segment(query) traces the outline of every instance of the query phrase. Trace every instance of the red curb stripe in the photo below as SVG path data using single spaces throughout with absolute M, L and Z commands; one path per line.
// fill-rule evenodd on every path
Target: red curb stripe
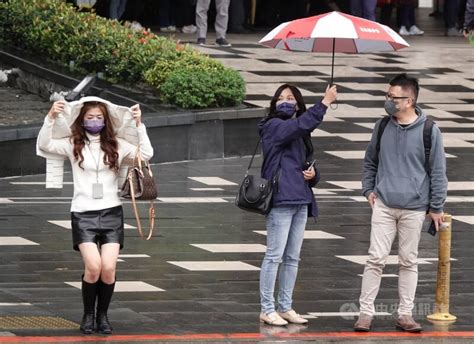
M 440 338 L 474 338 L 474 331 L 456 331 L 452 332 L 424 332 L 416 334 L 401 332 L 371 332 L 365 333 L 343 332 L 317 332 L 297 333 L 293 334 L 289 333 L 278 333 L 272 336 L 266 336 L 260 333 L 238 333 L 218 334 L 220 333 L 186 334 L 179 335 L 171 334 L 156 334 L 134 335 L 87 336 L 60 336 L 56 337 L 38 336 L 30 336 L 0 337 L 0 343 L 48 343 L 67 342 L 71 343 L 78 342 L 125 341 L 149 341 L 180 340 L 184 341 L 188 340 L 196 340 L 255 339 L 268 339 L 275 338 L 290 339 L 333 338 L 366 338 L 401 337 Z

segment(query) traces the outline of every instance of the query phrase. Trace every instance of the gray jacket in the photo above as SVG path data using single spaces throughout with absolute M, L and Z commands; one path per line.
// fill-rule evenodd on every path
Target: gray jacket
M 404 128 L 398 124 L 394 118 L 388 122 L 381 139 L 378 164 L 376 154 L 377 134 L 381 119 L 376 123 L 371 140 L 367 148 L 364 160 L 364 167 L 362 184 L 364 196 L 368 196 L 372 190 L 388 207 L 395 208 L 417 210 L 429 210 L 436 213 L 442 213 L 447 194 L 446 162 L 441 132 L 438 127 L 434 124 L 431 137 L 432 143 L 430 155 L 430 176 L 426 172 L 424 166 L 425 157 L 423 139 L 423 125 L 427 117 L 418 106 L 416 110 L 418 117 L 413 123 Z

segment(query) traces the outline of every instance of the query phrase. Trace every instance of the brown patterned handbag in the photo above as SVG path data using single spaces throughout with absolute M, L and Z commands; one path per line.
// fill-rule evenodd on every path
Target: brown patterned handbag
M 126 179 L 122 187 L 120 195 L 122 197 L 131 199 L 134 212 L 137 223 L 137 227 L 139 234 L 142 239 L 149 240 L 153 234 L 155 215 L 154 203 L 153 203 L 157 196 L 157 190 L 152 171 L 148 161 L 142 161 L 140 151 L 140 147 L 138 147 L 133 161 L 133 165 L 129 168 Z M 148 234 L 145 236 L 142 230 L 140 218 L 136 202 L 136 200 L 150 200 L 149 217 L 150 226 Z

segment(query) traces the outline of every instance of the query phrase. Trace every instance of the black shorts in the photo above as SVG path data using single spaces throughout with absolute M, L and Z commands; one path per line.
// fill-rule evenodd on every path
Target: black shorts
M 95 211 L 77 212 L 71 212 L 71 219 L 73 243 L 74 250 L 79 251 L 79 244 L 87 242 L 92 242 L 101 245 L 109 243 L 120 243 L 120 249 L 123 249 L 124 235 L 124 223 L 122 206 L 117 206 L 115 207 Z

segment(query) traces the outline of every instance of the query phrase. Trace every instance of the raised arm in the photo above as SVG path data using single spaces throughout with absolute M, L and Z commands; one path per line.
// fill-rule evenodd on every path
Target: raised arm
M 64 109 L 64 101 L 56 101 L 52 106 L 45 119 L 42 127 L 38 135 L 38 146 L 42 151 L 56 154 L 67 157 L 71 155 L 72 151 L 72 144 L 69 138 L 53 139 L 53 127 L 57 117 Z
M 148 136 L 145 125 L 141 121 L 141 112 L 140 108 L 138 104 L 131 107 L 132 115 L 136 122 L 138 136 L 140 148 L 141 157 L 145 160 L 149 160 L 153 157 L 154 151 Z M 123 150 L 123 154 L 124 158 L 133 159 L 136 151 L 136 146 L 129 143 L 124 140 L 119 140 Z
M 269 131 L 272 136 L 272 141 L 276 144 L 283 145 L 297 138 L 307 134 L 319 126 L 322 121 L 328 106 L 333 102 L 334 102 L 337 96 L 337 90 L 336 86 L 329 87 L 328 86 L 324 97 L 322 101 L 309 108 L 307 111 L 297 118 L 288 120 L 273 120 L 268 123 L 271 129 Z

